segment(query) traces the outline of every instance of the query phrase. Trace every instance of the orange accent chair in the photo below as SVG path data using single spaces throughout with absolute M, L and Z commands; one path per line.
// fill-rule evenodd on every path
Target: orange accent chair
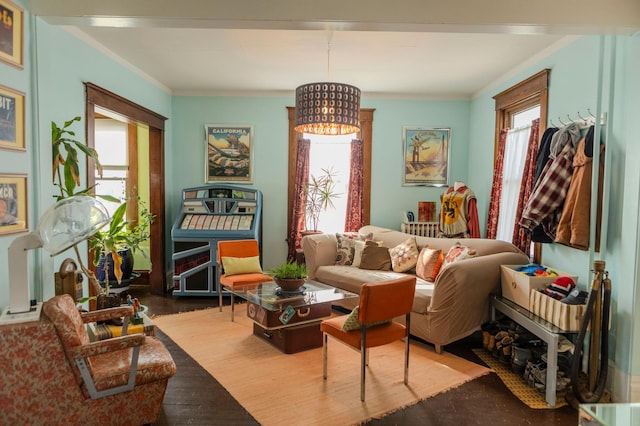
M 362 285 L 360 295 L 358 317 L 360 328 L 352 331 L 343 331 L 342 327 L 349 315 L 335 317 L 322 321 L 321 328 L 323 335 L 323 378 L 327 379 L 328 339 L 329 335 L 361 352 L 361 401 L 365 402 L 365 387 L 366 367 L 368 363 L 368 348 L 384 345 L 405 338 L 405 350 L 404 383 L 408 385 L 409 345 L 410 317 L 414 296 L 416 283 L 416 277 L 407 276 L 402 278 L 376 283 L 366 283 Z M 392 318 L 405 315 L 405 325 L 392 321 Z M 367 325 L 367 324 L 384 322 L 377 325 Z
M 258 241 L 252 239 L 250 240 L 226 240 L 218 241 L 217 250 L 217 258 L 218 268 L 220 272 L 219 281 L 220 285 L 219 298 L 219 303 L 220 311 L 222 311 L 222 293 L 223 287 L 232 290 L 239 287 L 273 281 L 273 278 L 260 272 L 239 273 L 231 275 L 225 274 L 222 257 L 239 258 L 247 258 L 260 256 Z M 231 292 L 231 320 L 234 321 L 234 294 Z
M 90 342 L 85 326 L 87 322 L 101 321 L 123 316 L 127 318 L 133 314 L 132 307 L 119 307 L 80 314 L 72 297 L 64 293 L 43 303 L 43 316 L 37 321 L 0 325 L 0 346 L 3 352 L 0 362 L 3 378 L 0 384 L 0 424 L 54 424 L 77 425 L 100 424 L 134 425 L 155 423 L 160 415 L 168 380 L 176 373 L 176 366 L 170 354 L 161 341 L 154 337 L 135 334 L 98 341 Z

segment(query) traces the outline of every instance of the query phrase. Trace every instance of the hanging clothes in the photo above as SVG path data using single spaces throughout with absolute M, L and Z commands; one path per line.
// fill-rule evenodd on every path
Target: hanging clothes
M 593 167 L 594 126 L 590 126 L 586 136 L 580 141 L 573 160 L 574 171 L 556 234 L 556 242 L 582 250 L 588 250 L 589 246 L 590 228 L 591 190 Z M 601 145 L 598 184 L 598 198 L 596 224 L 596 237 L 595 250 L 599 252 L 600 223 L 602 199 L 602 180 L 604 169 L 604 145 Z
M 551 127 L 546 129 L 542 137 L 536 159 L 536 172 L 532 192 L 541 176 L 549 158 L 552 141 L 559 129 L 555 127 Z M 548 236 L 544 229 L 543 225 L 539 224 L 533 228 L 530 232 L 532 242 L 545 243 L 552 243 L 553 239 Z
M 530 232 L 541 223 L 544 231 L 552 241 L 555 240 L 555 233 L 560 216 L 562 207 L 571 179 L 573 171 L 573 159 L 577 144 L 580 138 L 580 129 L 578 124 L 572 123 L 560 129 L 553 137 L 550 149 L 550 155 L 546 165 L 534 189 L 520 220 L 518 224 Z
M 441 208 L 439 225 L 441 237 L 450 238 L 480 238 L 479 220 L 477 210 L 477 202 L 474 192 L 461 182 L 456 182 L 453 186 L 448 188 L 440 197 L 442 206 Z

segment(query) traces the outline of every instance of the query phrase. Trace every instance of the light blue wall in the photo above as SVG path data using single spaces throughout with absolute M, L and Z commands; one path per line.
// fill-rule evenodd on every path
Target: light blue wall
M 204 124 L 233 124 L 252 125 L 254 129 L 254 182 L 251 186 L 263 192 L 263 246 L 268 247 L 264 254 L 264 267 L 272 267 L 286 260 L 288 152 L 288 115 L 286 107 L 293 105 L 293 98 L 269 97 L 183 97 L 174 97 L 172 117 L 175 143 L 171 148 L 173 178 L 167 180 L 170 220 L 175 220 L 183 188 L 203 185 L 205 181 L 205 153 Z M 374 99 L 363 99 L 362 108 L 374 108 L 372 165 L 371 224 L 399 229 L 402 212 L 406 210 L 417 211 L 417 201 L 437 200 L 443 189 L 428 187 L 402 187 L 402 126 L 450 127 L 452 131 L 450 175 L 452 180 L 466 180 L 469 101 L 397 101 Z
M 29 229 L 34 230 L 41 215 L 53 202 L 54 187 L 51 181 L 51 120 L 60 123 L 79 115 L 83 118 L 82 123 L 75 127 L 77 140 L 85 140 L 85 103 L 84 82 L 91 82 L 167 117 L 171 116 L 171 95 L 61 28 L 50 26 L 40 19 L 31 17 L 25 10 L 25 68 L 21 71 L 0 62 L 1 83 L 26 93 L 27 120 L 26 124 L 27 148 L 26 154 L 0 150 L 0 172 L 28 173 L 29 212 Z M 71 249 L 53 259 L 43 250 L 35 250 L 30 255 L 32 289 L 31 296 L 41 300 L 50 298 L 54 293 L 53 276 L 60 262 L 67 257 L 76 257 Z M 8 269 L 6 256 L 0 256 L 0 306 L 5 307 L 8 303 Z M 14 236 L 0 237 L 0 252 L 5 253 Z M 171 147 L 171 123 L 167 122 L 165 144 Z
M 606 132 L 607 165 L 605 193 L 603 232 L 608 236 L 601 253 L 586 252 L 555 244 L 543 244 L 543 263 L 579 275 L 579 287 L 590 287 L 592 275 L 590 271 L 594 259 L 604 260 L 613 284 L 612 299 L 612 322 L 609 353 L 617 368 L 626 373 L 638 374 L 640 365 L 631 366 L 632 353 L 638 341 L 638 331 L 634 329 L 633 314 L 638 305 L 635 282 L 638 254 L 638 165 L 639 153 L 636 134 L 628 125 L 640 114 L 637 76 L 640 70 L 638 62 L 638 37 L 594 37 L 582 37 L 566 47 L 543 59 L 533 66 L 473 99 L 471 106 L 471 127 L 469 181 L 484 182 L 483 190 L 477 189 L 482 227 L 486 230 L 486 217 L 492 172 L 487 166 L 493 157 L 494 116 L 494 103 L 492 96 L 545 68 L 551 68 L 549 95 L 549 118 L 559 125 L 559 118 L 566 122 L 567 114 L 576 119 L 578 112 L 584 116 L 589 108 L 594 114 L 600 109 L 607 113 Z M 636 96 L 630 96 L 635 89 Z

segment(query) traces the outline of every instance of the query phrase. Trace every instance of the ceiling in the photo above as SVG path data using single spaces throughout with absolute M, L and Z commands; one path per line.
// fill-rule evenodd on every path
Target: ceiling
M 314 81 L 338 81 L 358 86 L 366 97 L 380 96 L 410 98 L 467 98 L 533 63 L 539 58 L 583 34 L 618 33 L 630 34 L 640 29 L 640 7 L 635 0 L 610 0 L 609 4 L 620 2 L 621 8 L 602 8 L 596 0 L 580 0 L 581 10 L 575 9 L 576 1 L 538 0 L 539 8 L 523 17 L 521 9 L 511 7 L 514 0 L 487 0 L 481 2 L 418 0 L 326 0 L 321 3 L 311 0 L 245 0 L 225 1 L 185 0 L 178 3 L 165 0 L 123 0 L 70 2 L 66 0 L 31 0 L 30 10 L 50 23 L 63 26 L 154 80 L 173 94 L 198 95 L 227 94 L 284 94 L 291 97 L 296 86 Z M 566 18 L 558 19 L 566 7 Z M 544 9 L 546 3 L 555 10 Z

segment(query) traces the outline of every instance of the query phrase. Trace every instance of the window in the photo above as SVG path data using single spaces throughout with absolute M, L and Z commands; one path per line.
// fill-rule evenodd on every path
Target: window
M 329 169 L 333 171 L 335 175 L 336 186 L 335 191 L 340 195 L 334 201 L 334 209 L 329 208 L 321 214 L 318 228 L 328 233 L 343 232 L 344 228 L 350 170 L 350 145 L 352 140 L 358 137 L 356 134 L 337 136 L 325 136 L 308 134 L 304 134 L 303 138 L 311 140 L 309 172 L 310 176 L 318 176 L 322 169 Z
M 96 119 L 95 130 L 95 148 L 98 153 L 103 170 L 101 178 L 96 171 L 95 181 L 96 185 L 96 194 L 101 195 L 108 195 L 120 200 L 122 202 L 126 200 L 127 188 L 127 182 L 129 165 L 128 152 L 128 124 L 112 119 L 106 118 Z M 109 202 L 102 200 L 110 215 L 114 213 L 120 203 Z
M 516 220 L 518 197 L 526 153 L 528 148 L 529 132 L 527 128 L 535 118 L 540 118 L 539 135 L 543 134 L 546 128 L 547 116 L 548 88 L 550 69 L 545 69 L 495 96 L 496 122 L 494 148 L 494 152 L 497 157 L 502 129 L 511 129 L 508 134 L 504 149 L 502 191 L 500 195 L 499 205 L 504 208 L 499 208 L 495 238 L 512 241 L 514 225 Z M 541 245 L 537 243 L 532 245 L 531 253 L 533 261 L 539 262 L 541 258 Z M 496 167 L 496 157 L 494 157 L 494 170 Z

